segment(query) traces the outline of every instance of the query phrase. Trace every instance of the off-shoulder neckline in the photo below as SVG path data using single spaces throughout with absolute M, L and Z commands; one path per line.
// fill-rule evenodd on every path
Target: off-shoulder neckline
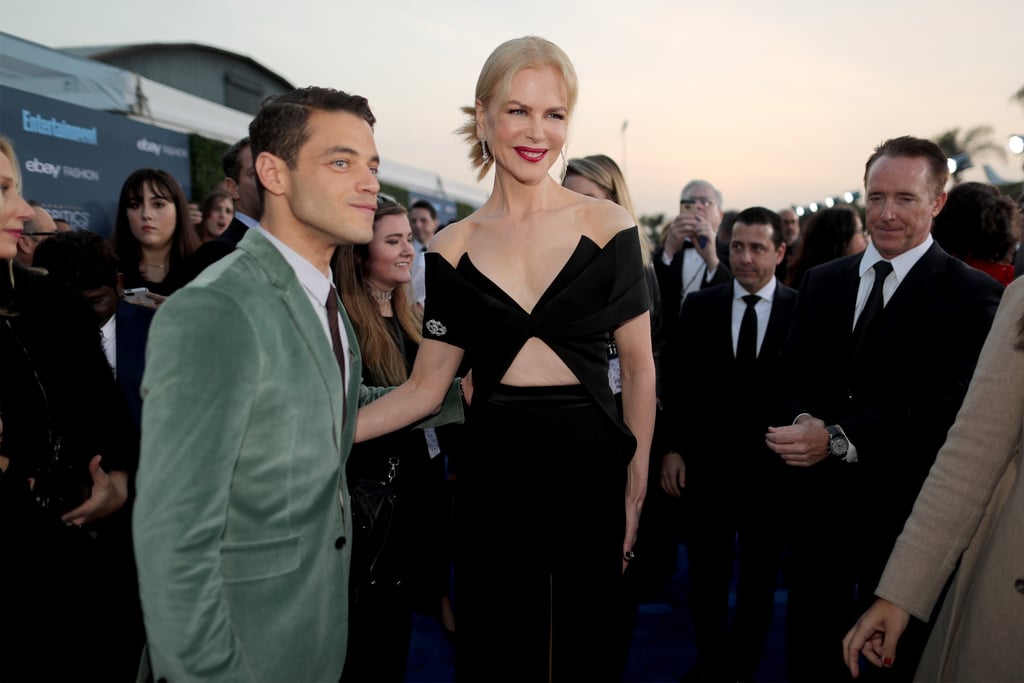
M 528 311 L 515 299 L 489 277 L 474 265 L 468 251 L 463 252 L 459 258 L 457 263 L 454 267 L 442 256 L 435 252 L 428 252 L 427 256 L 434 256 L 446 266 L 456 272 L 465 265 L 478 275 L 496 291 L 501 293 L 505 299 L 526 315 L 530 316 L 541 307 L 551 293 L 551 288 L 558 282 L 565 271 L 571 265 L 585 243 L 589 243 L 601 254 L 624 235 L 628 234 L 638 226 L 633 226 L 624 228 L 616 233 L 602 246 L 600 246 L 588 235 L 582 234 L 579 239 L 571 254 L 554 275 L 547 286 L 538 298 L 536 303 L 532 309 Z

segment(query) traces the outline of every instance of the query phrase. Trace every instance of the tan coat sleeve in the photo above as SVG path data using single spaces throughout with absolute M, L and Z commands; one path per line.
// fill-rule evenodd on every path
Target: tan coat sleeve
M 988 509 L 999 483 L 1007 474 L 1014 457 L 1019 457 L 1024 403 L 1024 352 L 1015 347 L 1021 339 L 1020 321 L 1024 312 L 1024 281 L 1018 280 L 1007 289 L 985 344 L 963 405 L 934 464 L 890 557 L 876 594 L 898 605 L 922 620 L 928 620 L 946 582 L 964 551 L 970 546 L 983 547 L 987 539 L 976 537 L 980 526 L 986 533 L 992 525 L 981 523 L 999 512 Z

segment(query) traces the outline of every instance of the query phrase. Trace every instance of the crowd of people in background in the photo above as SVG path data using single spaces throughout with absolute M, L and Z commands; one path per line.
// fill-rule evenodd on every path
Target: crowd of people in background
M 945 156 L 931 141 L 907 136 L 887 140 L 871 152 L 864 169 L 864 206 L 835 206 L 800 219 L 792 208 L 726 207 L 724 189 L 703 178 L 683 182 L 678 209 L 652 239 L 640 228 L 621 169 L 604 153 L 568 159 L 555 180 L 579 86 L 570 59 L 552 42 L 530 36 L 500 45 L 486 61 L 461 129 L 480 179 L 494 170 L 491 197 L 468 217 L 439 228 L 437 207 L 424 198 L 406 205 L 379 190 L 373 114 L 362 97 L 310 87 L 270 100 L 223 159 L 224 182 L 191 203 L 176 178 L 158 168 L 139 168 L 123 182 L 110 238 L 58 225 L 22 185 L 16 150 L 0 136 L 0 423 L 2 680 L 130 680 L 141 669 L 155 679 L 395 681 L 405 676 L 414 611 L 434 613 L 454 640 L 459 680 L 618 680 L 623 674 L 637 604 L 668 587 L 680 542 L 686 543 L 697 660 L 682 681 L 748 681 L 757 678 L 779 586 L 787 588 L 787 680 L 1014 680 L 1024 675 L 1024 506 L 1020 470 L 1024 395 L 1024 285 L 1020 285 L 1022 204 L 988 184 L 950 184 Z

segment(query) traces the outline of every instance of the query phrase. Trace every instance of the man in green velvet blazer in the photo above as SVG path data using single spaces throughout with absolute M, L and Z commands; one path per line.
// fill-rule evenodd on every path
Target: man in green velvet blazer
M 347 642 L 348 571 L 352 530 L 344 463 L 354 438 L 358 408 L 387 390 L 360 386 L 360 357 L 355 336 L 342 307 L 339 358 L 333 352 L 328 297 L 335 297 L 329 261 L 337 244 L 369 242 L 376 203 L 378 157 L 372 133 L 374 118 L 364 98 L 321 88 L 307 88 L 281 96 L 261 109 L 249 128 L 264 211 L 260 228 L 250 230 L 235 250 L 162 305 L 151 327 L 144 380 L 143 439 L 133 531 L 152 676 L 157 680 L 338 681 L 343 668 Z M 442 410 L 429 424 L 461 420 L 459 393 L 451 390 Z

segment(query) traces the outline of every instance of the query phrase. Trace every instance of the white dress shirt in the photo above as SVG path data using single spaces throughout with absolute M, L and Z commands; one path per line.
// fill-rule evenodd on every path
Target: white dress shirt
M 710 282 L 717 270 L 708 271 L 706 263 L 695 246 L 688 246 L 688 248 L 683 248 L 681 256 L 681 301 L 690 293 L 700 290 L 704 282 Z M 662 262 L 666 265 L 671 265 L 674 255 L 670 257 L 663 249 L 661 254 Z
M 116 315 L 111 315 L 107 322 L 100 328 L 103 348 L 106 358 L 116 378 L 117 373 L 116 362 Z
M 312 307 L 320 321 L 329 347 L 332 346 L 330 330 L 327 316 L 326 301 L 333 285 L 333 278 L 317 269 L 314 265 L 280 240 L 257 224 L 253 227 L 276 247 L 292 268 L 306 293 Z M 345 377 L 350 379 L 349 342 L 339 311 L 338 321 L 345 366 Z
M 753 293 L 762 298 L 755 306 L 755 311 L 757 315 L 757 332 L 756 347 L 758 355 L 764 339 L 771 312 L 774 294 L 777 287 L 777 279 L 773 276 L 767 284 L 758 291 Z M 747 305 L 743 297 L 751 294 L 737 281 L 733 279 L 732 333 L 732 340 L 734 356 L 737 350 L 740 328 Z
M 933 237 L 929 234 L 921 244 L 901 254 L 890 260 L 893 270 L 888 276 L 883 284 L 883 308 L 888 303 L 898 287 L 912 268 L 933 244 Z M 870 243 L 863 253 L 859 268 L 860 278 L 853 323 L 854 328 L 865 306 L 874 283 L 875 273 L 873 266 L 883 258 L 873 243 Z

